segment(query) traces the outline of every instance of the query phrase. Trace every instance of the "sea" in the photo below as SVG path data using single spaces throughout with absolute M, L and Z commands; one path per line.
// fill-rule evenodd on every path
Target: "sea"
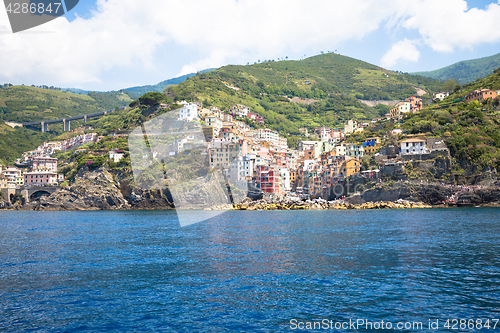
M 379 332 L 500 332 L 500 208 L 459 208 L 454 209 L 269 211 L 230 211 L 202 222 L 181 228 L 175 211 L 114 211 L 46 212 L 0 211 L 0 332 Z

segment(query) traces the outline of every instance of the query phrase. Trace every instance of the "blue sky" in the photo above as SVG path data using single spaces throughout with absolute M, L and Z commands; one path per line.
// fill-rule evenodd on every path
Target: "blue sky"
M 149 0 L 145 2 L 134 0 L 80 0 L 79 4 L 65 16 L 22 33 L 11 34 L 6 13 L 0 10 L 0 83 L 27 84 L 42 84 L 91 90 L 112 90 L 138 85 L 153 84 L 166 79 L 199 70 L 231 64 L 253 63 L 259 60 L 284 58 L 298 59 L 315 55 L 323 51 L 333 51 L 390 69 L 408 72 L 438 69 L 459 61 L 489 56 L 500 52 L 500 32 L 497 22 L 500 17 L 499 1 L 431 0 L 352 0 L 347 2 L 338 0 L 213 0 L 209 2 L 198 0 Z

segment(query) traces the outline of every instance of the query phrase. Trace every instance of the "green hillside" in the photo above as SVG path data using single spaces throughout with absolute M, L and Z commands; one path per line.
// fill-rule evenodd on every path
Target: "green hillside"
M 5 121 L 18 123 L 46 119 L 56 119 L 71 116 L 92 113 L 101 110 L 113 109 L 118 106 L 129 104 L 132 100 L 127 94 L 117 92 L 99 93 L 91 92 L 87 95 L 82 95 L 56 90 L 44 89 L 27 86 L 12 86 L 0 88 L 0 164 L 11 164 L 26 151 L 34 149 L 42 143 L 51 140 L 62 133 L 62 124 L 50 126 L 50 132 L 46 133 L 18 127 L 12 128 L 4 123 Z M 83 121 L 72 121 L 72 128 L 76 128 Z
M 485 88 L 500 89 L 500 68 L 486 78 L 477 80 L 464 86 L 462 90 L 455 93 L 441 101 L 433 104 L 419 112 L 405 117 L 400 125 L 405 137 L 410 136 L 433 137 L 443 137 L 449 148 L 451 156 L 453 157 L 454 175 L 458 176 L 477 173 L 489 168 L 500 170 L 500 98 L 481 102 L 473 101 L 467 104 L 460 99 L 473 90 Z M 395 126 L 390 123 L 385 125 L 381 124 L 376 128 L 369 128 L 361 135 L 366 137 L 378 135 L 382 136 Z
M 462 61 L 446 67 L 437 70 L 424 72 L 416 72 L 411 74 L 419 75 L 443 81 L 450 79 L 454 79 L 460 83 L 464 84 L 472 82 L 479 78 L 484 78 L 492 74 L 495 69 L 500 67 L 500 53 L 493 56 L 470 60 L 466 61 Z
M 17 127 L 14 129 L 0 121 L 0 165 L 11 165 L 15 159 L 21 157 L 22 152 L 30 150 L 49 140 L 51 133 L 43 133 L 34 131 L 24 128 Z
M 214 105 L 224 109 L 234 104 L 240 103 L 248 106 L 265 117 L 266 126 L 279 131 L 294 146 L 301 134 L 298 128 L 305 127 L 312 129 L 319 126 L 341 127 L 348 119 L 370 120 L 387 112 L 387 108 L 369 107 L 358 100 L 389 100 L 404 99 L 416 93 L 415 87 L 422 88 L 430 94 L 441 89 L 442 83 L 431 79 L 392 72 L 356 59 L 334 54 L 325 54 L 298 61 L 268 62 L 244 66 L 226 66 L 216 70 L 198 74 L 166 89 L 165 95 L 157 94 L 161 98 L 152 104 L 136 102 L 133 108 L 117 111 L 97 119 L 92 119 L 86 124 L 101 134 L 114 133 L 126 133 L 150 118 L 158 115 L 155 105 L 160 102 L 170 103 L 175 100 L 202 101 L 205 107 Z M 126 92 L 92 93 L 86 95 L 22 86 L 0 88 L 0 120 L 19 122 L 59 118 L 113 108 L 131 102 L 130 96 Z M 0 151 L 0 158 L 10 162 L 19 157 L 23 151 L 33 149 L 43 141 L 40 133 L 18 128 L 13 132 L 6 128 L 15 139 L 18 135 L 29 143 L 32 135 L 31 145 L 12 145 L 8 150 Z M 50 133 L 45 133 L 43 138 L 52 139 L 61 133 L 59 126 L 50 126 Z M 7 143 L 7 136 L 0 137 L 0 143 Z M 72 122 L 72 128 L 76 128 L 82 122 Z
M 27 86 L 12 86 L 10 87 L 0 88 L 0 120 L 18 122 L 23 122 L 47 119 L 55 119 L 67 116 L 72 116 L 91 113 L 101 110 L 111 109 L 120 106 L 128 104 L 132 99 L 127 94 L 118 92 L 98 93 L 91 92 L 87 95 L 83 95 L 55 90 L 43 89 Z
M 205 106 L 213 105 L 224 108 L 237 103 L 247 105 L 266 118 L 266 126 L 293 134 L 298 134 L 299 127 L 339 126 L 349 119 L 370 120 L 388 110 L 368 107 L 358 100 L 400 100 L 416 94 L 415 87 L 422 88 L 430 94 L 442 88 L 442 83 L 427 78 L 392 72 L 359 60 L 335 54 L 324 54 L 299 61 L 274 61 L 244 66 L 226 66 L 211 72 L 197 75 L 177 85 L 168 87 L 166 92 L 177 100 L 201 100 Z M 294 97 L 303 101 L 307 99 L 310 104 L 289 101 Z

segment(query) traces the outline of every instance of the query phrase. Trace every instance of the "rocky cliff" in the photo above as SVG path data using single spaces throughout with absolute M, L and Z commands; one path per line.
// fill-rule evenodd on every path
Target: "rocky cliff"
M 124 197 L 109 171 L 103 168 L 92 171 L 82 168 L 72 184 L 46 197 L 41 197 L 39 201 L 35 201 L 24 205 L 21 209 L 28 210 L 106 210 L 131 209 L 130 205 Z
M 500 206 L 500 181 L 494 178 L 478 178 L 475 186 L 455 186 L 440 184 L 429 184 L 406 181 L 383 183 L 339 201 L 332 201 L 310 202 L 298 199 L 294 200 L 284 197 L 262 200 L 262 193 L 257 193 L 254 188 L 249 188 L 250 197 L 242 201 L 234 200 L 235 206 L 227 204 L 217 207 L 220 203 L 229 202 L 224 191 L 216 192 L 210 182 L 198 182 L 183 194 L 181 201 L 177 205 L 182 208 L 183 200 L 190 204 L 189 208 L 202 209 L 211 206 L 216 209 L 241 209 L 245 210 L 260 209 L 322 209 L 336 207 L 336 209 L 349 208 L 381 208 L 366 205 L 374 203 L 383 203 L 384 208 L 400 208 L 388 203 L 396 203 L 402 200 L 408 203 L 404 208 L 412 207 L 413 203 L 420 203 L 424 206 Z M 174 199 L 168 189 L 141 189 L 135 186 L 123 175 L 114 175 L 107 169 L 103 167 L 92 171 L 84 167 L 79 172 L 72 183 L 51 195 L 23 205 L 24 200 L 20 200 L 13 205 L 0 198 L 0 209 L 41 210 L 117 210 L 140 209 L 175 209 Z M 231 195 L 236 196 L 236 192 Z
M 9 202 L 5 200 L 1 197 L 0 198 L 0 209 L 12 209 L 13 207 Z
M 385 201 L 394 202 L 398 200 L 407 200 L 413 202 L 422 202 L 429 205 L 436 206 L 442 205 L 455 206 L 475 206 L 479 205 L 490 206 L 496 206 L 500 205 L 500 183 L 487 184 L 489 186 L 457 186 L 434 184 L 418 184 L 406 182 L 396 182 L 392 184 L 381 184 L 367 190 L 362 193 L 353 195 L 345 199 L 348 204 L 358 205 L 370 202 L 383 202 Z

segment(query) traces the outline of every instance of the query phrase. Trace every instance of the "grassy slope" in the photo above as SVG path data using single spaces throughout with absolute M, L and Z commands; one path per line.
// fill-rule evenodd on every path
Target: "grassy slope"
M 420 75 L 435 79 L 444 81 L 452 78 L 458 81 L 459 83 L 464 84 L 475 81 L 478 78 L 484 78 L 492 74 L 494 70 L 500 66 L 500 53 L 493 56 L 459 62 L 454 64 L 437 70 L 425 72 L 417 72 L 412 74 Z
M 43 89 L 26 86 L 15 86 L 0 89 L 0 164 L 12 164 L 15 159 L 21 157 L 22 153 L 35 148 L 42 143 L 53 139 L 62 133 L 62 124 L 49 126 L 50 132 L 44 133 L 23 128 L 12 128 L 4 124 L 4 121 L 22 122 L 45 119 L 55 119 L 70 116 L 89 113 L 112 108 L 130 103 L 131 99 L 128 95 L 115 92 L 107 93 L 90 93 L 90 95 L 82 95 L 54 90 Z M 72 122 L 72 129 L 83 122 Z
M 131 99 L 128 95 L 115 92 L 111 93 L 90 93 L 90 95 L 82 95 L 66 92 L 36 88 L 27 86 L 14 86 L 0 89 L 0 120 L 8 121 L 21 122 L 32 121 L 46 119 L 55 119 L 64 117 L 90 113 L 111 108 L 129 103 Z
M 442 84 L 427 78 L 395 73 L 355 59 L 335 54 L 325 54 L 298 61 L 269 62 L 247 66 L 226 66 L 212 72 L 198 75 L 166 90 L 177 99 L 202 100 L 206 106 L 213 105 L 224 108 L 236 103 L 246 104 L 264 116 L 268 127 L 283 130 L 287 133 L 298 134 L 299 127 L 339 126 L 349 119 L 370 120 L 379 115 L 379 110 L 365 106 L 357 99 L 384 100 L 404 99 L 416 93 L 413 87 L 418 86 L 431 93 L 438 90 Z M 309 106 L 290 102 L 283 96 L 315 99 L 317 102 Z
M 500 100 L 482 104 L 477 102 L 466 103 L 458 100 L 469 92 L 481 88 L 489 88 L 496 89 L 500 88 L 500 68 L 495 73 L 484 79 L 479 79 L 463 87 L 463 90 L 451 95 L 442 101 L 431 105 L 418 113 L 410 115 L 403 120 L 401 127 L 407 134 L 428 137 L 443 137 L 447 144 L 454 159 L 454 173 L 460 175 L 479 172 L 487 167 L 500 169 L 500 112 L 499 108 Z M 383 135 L 395 125 L 388 124 L 375 130 L 368 130 L 363 136 Z
M 0 164 L 5 165 L 10 165 L 17 158 L 21 157 L 22 152 L 30 150 L 36 147 L 46 141 L 51 137 L 51 133 L 45 133 L 37 132 L 24 128 L 17 127 L 14 129 L 0 121 Z

